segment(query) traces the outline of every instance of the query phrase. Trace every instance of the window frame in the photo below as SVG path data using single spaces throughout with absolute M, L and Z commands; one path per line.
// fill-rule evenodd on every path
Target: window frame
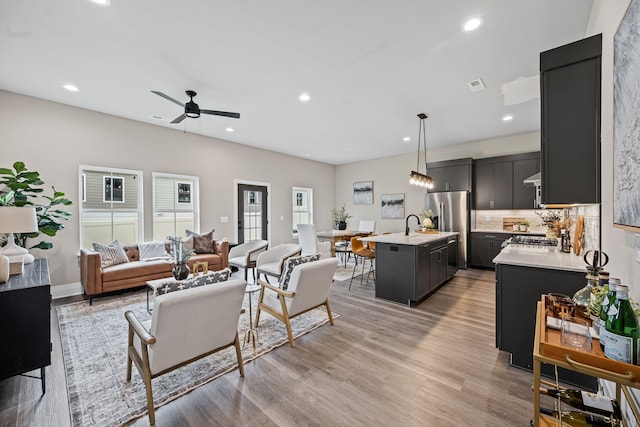
M 296 213 L 303 212 L 308 212 L 309 220 L 309 224 L 314 224 L 313 213 L 313 188 L 310 187 L 294 186 L 292 188 L 292 235 L 295 239 L 298 235 L 297 227 L 296 229 L 297 224 L 293 224 Z M 298 199 L 297 197 L 297 193 L 301 193 L 306 191 L 308 201 L 306 210 L 300 210 L 297 204 Z M 303 199 L 304 201 L 304 194 Z
M 199 177 L 195 176 L 179 174 L 174 174 L 159 172 L 152 172 L 152 236 L 156 235 L 156 228 L 155 217 L 157 212 L 170 213 L 174 214 L 174 235 L 175 233 L 175 214 L 178 212 L 193 212 L 194 232 L 200 233 L 200 212 L 199 189 Z M 176 182 L 174 186 L 175 192 L 175 206 L 181 205 L 192 204 L 192 210 L 183 209 L 179 210 L 175 209 L 158 209 L 156 205 L 156 178 L 168 179 L 172 179 Z M 191 186 L 190 191 L 190 203 L 179 201 L 179 184 L 188 184 Z

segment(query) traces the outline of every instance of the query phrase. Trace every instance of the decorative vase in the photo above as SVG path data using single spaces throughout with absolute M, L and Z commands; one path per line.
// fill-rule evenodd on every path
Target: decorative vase
M 186 279 L 189 275 L 190 271 L 190 269 L 187 263 L 185 262 L 180 262 L 175 265 L 172 271 L 173 275 L 176 280 L 182 280 Z
M 0 255 L 0 283 L 3 283 L 7 281 L 10 275 L 10 265 L 9 258 L 6 256 Z
M 337 223 L 338 229 L 339 230 L 346 230 L 347 225 L 346 221 L 340 221 Z

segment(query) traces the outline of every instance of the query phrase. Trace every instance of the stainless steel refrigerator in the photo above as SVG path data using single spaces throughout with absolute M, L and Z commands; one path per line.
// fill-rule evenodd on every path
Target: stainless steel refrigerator
M 438 218 L 438 227 L 439 231 L 455 231 L 459 232 L 458 253 L 458 266 L 461 268 L 467 268 L 469 235 L 470 229 L 470 199 L 469 192 L 465 191 L 460 191 L 456 192 L 448 192 L 426 193 L 425 208 L 430 209 Z

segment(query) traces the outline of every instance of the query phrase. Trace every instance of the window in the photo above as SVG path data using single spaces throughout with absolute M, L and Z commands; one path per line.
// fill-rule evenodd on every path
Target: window
M 116 169 L 81 165 L 79 172 L 79 190 L 81 203 L 80 210 L 80 242 L 81 248 L 91 248 L 93 242 L 107 244 L 114 240 L 118 240 L 122 244 L 132 244 L 143 240 L 143 230 L 142 171 Z
M 198 177 L 167 174 L 153 173 L 153 240 L 160 241 L 166 240 L 167 236 L 175 236 L 186 237 L 186 230 L 199 231 Z
M 292 227 L 294 236 L 297 236 L 297 224 L 313 224 L 313 201 L 312 190 L 311 188 L 293 187 L 292 209 L 292 220 L 293 222 Z

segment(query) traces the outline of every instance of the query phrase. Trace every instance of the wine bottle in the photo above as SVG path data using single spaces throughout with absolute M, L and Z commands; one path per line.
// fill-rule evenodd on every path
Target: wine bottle
M 604 351 L 605 343 L 607 339 L 606 322 L 608 315 L 608 311 L 610 306 L 614 303 L 616 296 L 616 288 L 619 283 L 620 285 L 620 280 L 616 278 L 610 278 L 608 285 L 608 293 L 603 299 L 600 312 L 599 340 L 601 349 Z
M 629 289 L 627 285 L 616 285 L 616 298 L 613 304 L 610 305 L 606 322 L 607 340 L 606 338 L 604 352 L 606 357 L 627 363 L 633 364 L 637 364 L 638 330 L 638 323 L 628 298 Z
M 574 411 L 561 411 L 561 412 L 544 408 L 540 408 L 540 413 L 556 418 L 560 417 L 563 424 L 575 427 L 617 427 L 621 425 L 619 421 L 605 417 Z
M 621 412 L 620 407 L 615 400 L 601 395 L 578 390 L 564 390 L 548 389 L 540 387 L 540 393 L 550 396 L 554 398 L 558 398 L 564 403 L 578 409 L 595 413 L 601 415 L 619 420 L 621 419 Z

